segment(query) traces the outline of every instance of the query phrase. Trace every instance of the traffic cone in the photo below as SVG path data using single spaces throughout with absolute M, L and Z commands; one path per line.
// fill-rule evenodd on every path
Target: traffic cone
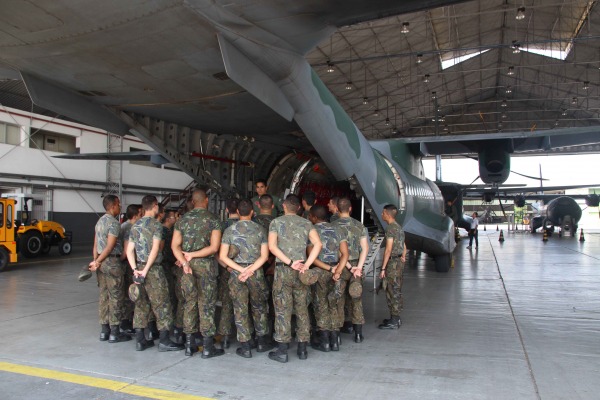
M 583 229 L 580 230 L 580 235 L 579 240 L 580 242 L 584 242 L 585 240 L 584 236 Z
M 504 240 L 503 230 L 500 230 L 499 241 L 500 242 L 504 242 L 505 238 Z
M 560 229 L 558 233 L 558 237 L 561 238 L 562 236 L 562 229 Z
M 496 231 L 499 231 L 499 228 L 497 224 L 497 228 Z
M 545 228 L 544 230 L 543 237 L 543 242 L 547 242 L 548 240 L 548 232 Z
M 484 225 L 484 231 L 486 231 L 486 225 Z

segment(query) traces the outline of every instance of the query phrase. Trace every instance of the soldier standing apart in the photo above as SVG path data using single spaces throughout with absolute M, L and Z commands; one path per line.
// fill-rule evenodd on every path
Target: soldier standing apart
M 224 350 L 215 348 L 214 343 L 214 337 L 216 330 L 214 319 L 217 295 L 217 281 L 218 267 L 214 261 L 214 256 L 219 249 L 221 238 L 221 224 L 217 217 L 207 210 L 208 204 L 208 196 L 204 189 L 196 188 L 192 194 L 192 203 L 194 208 L 188 212 L 176 223 L 172 243 L 173 252 L 183 268 L 182 289 L 185 295 L 184 322 L 184 330 L 186 334 L 185 355 L 191 357 L 196 350 L 195 338 L 199 325 L 203 338 L 203 351 L 201 357 L 206 359 L 225 354 Z
M 382 211 L 382 219 L 388 224 L 385 231 L 385 236 L 386 244 L 380 278 L 386 282 L 385 288 L 387 302 L 390 313 L 390 319 L 384 319 L 382 324 L 379 325 L 379 329 L 396 329 L 400 327 L 401 323 L 400 317 L 401 299 L 401 291 L 403 279 L 403 272 L 407 248 L 404 244 L 405 235 L 403 229 L 396 221 L 396 217 L 398 209 L 395 205 L 387 204 Z
M 339 198 L 338 196 L 333 196 L 329 201 L 328 205 L 328 209 L 331 214 L 330 221 L 332 223 L 339 219 L 339 213 L 337 205 Z
M 106 195 L 103 200 L 103 206 L 106 212 L 99 220 L 95 227 L 95 236 L 93 248 L 93 260 L 89 265 L 90 272 L 96 271 L 100 291 L 99 302 L 99 316 L 101 327 L 99 340 L 114 343 L 132 340 L 128 335 L 122 334 L 119 327 L 122 317 L 124 296 L 123 287 L 124 271 L 120 258 L 123 252 L 122 243 L 119 239 L 120 227 L 117 217 L 120 213 L 121 207 L 119 198 L 114 195 Z
M 268 237 L 269 249 L 277 259 L 273 289 L 273 294 L 275 310 L 275 339 L 278 343 L 278 350 L 269 353 L 269 359 L 284 363 L 288 361 L 287 349 L 291 338 L 291 320 L 292 312 L 295 311 L 297 320 L 297 334 L 298 346 L 297 353 L 300 359 L 307 359 L 307 343 L 310 337 L 310 324 L 307 298 L 310 289 L 299 280 L 299 273 L 304 273 L 312 264 L 321 250 L 322 245 L 317 232 L 309 221 L 296 215 L 300 207 L 300 199 L 294 195 L 289 195 L 283 203 L 284 215 L 273 220 L 270 225 Z M 309 240 L 313 247 L 307 259 L 303 261 L 306 254 L 306 247 Z
M 125 271 L 123 282 L 123 294 L 127 293 L 128 288 L 133 282 L 133 271 L 129 268 L 125 251 L 127 248 L 131 226 L 140 219 L 139 211 L 142 207 L 138 204 L 132 204 L 127 207 L 126 214 L 125 212 L 127 220 L 121 224 L 120 237 L 124 250 L 121 256 L 121 260 Z M 124 295 L 123 318 L 121 325 L 121 330 L 126 333 L 131 335 L 135 334 L 132 324 L 133 320 L 135 304 L 130 300 L 128 296 Z
M 260 203 L 259 201 L 260 197 L 266 194 L 268 189 L 267 182 L 263 179 L 258 179 L 255 184 L 255 191 L 258 194 L 251 199 L 253 204 L 254 212 L 255 214 L 259 214 L 260 207 Z M 279 216 L 282 212 L 281 200 L 277 196 L 271 195 L 273 201 L 274 207 L 272 210 L 272 215 L 275 217 Z
M 133 325 L 136 331 L 136 350 L 141 351 L 154 345 L 152 341 L 145 341 L 144 330 L 148 324 L 150 313 L 154 312 L 159 333 L 159 351 L 173 351 L 182 350 L 184 346 L 173 343 L 169 338 L 170 329 L 173 323 L 173 317 L 171 305 L 169 298 L 168 284 L 162 266 L 163 255 L 161 251 L 162 237 L 162 226 L 156 218 L 159 208 L 157 198 L 152 195 L 146 195 L 142 200 L 142 207 L 144 211 L 144 216 L 132 226 L 127 251 L 127 258 L 134 275 L 134 282 L 140 285 L 140 295 L 135 305 L 134 321 Z
M 258 339 L 257 352 L 264 352 L 273 348 L 268 336 L 268 309 L 266 293 L 266 285 L 262 267 L 269 255 L 266 231 L 263 227 L 251 220 L 253 212 L 252 201 L 243 198 L 238 205 L 239 221 L 227 228 L 223 236 L 220 252 L 220 257 L 223 263 L 232 270 L 229 281 L 229 287 L 233 304 L 237 334 L 241 347 L 236 350 L 236 354 L 245 358 L 252 358 L 250 342 L 252 337 L 253 325 L 249 315 L 249 304 L 251 307 L 253 319 Z M 233 245 L 237 246 L 239 253 L 233 260 L 228 256 L 229 248 Z
M 223 349 L 228 349 L 230 346 L 230 335 L 232 334 L 234 313 L 233 306 L 229 285 L 230 272 L 217 252 L 217 260 L 224 268 L 218 268 L 218 289 L 217 298 L 221 303 L 221 311 L 217 329 L 217 334 L 221 336 L 221 344 Z M 238 199 L 233 198 L 226 201 L 227 219 L 222 226 L 223 230 L 231 226 L 240 220 L 238 213 Z
M 348 260 L 348 250 L 347 239 L 343 237 L 339 227 L 335 227 L 326 221 L 328 213 L 323 205 L 316 205 L 311 208 L 309 219 L 313 223 L 323 245 L 322 250 L 314 263 L 320 269 L 319 277 L 315 288 L 313 302 L 319 335 L 320 343 L 315 349 L 326 352 L 331 350 L 339 351 L 338 337 L 339 336 L 338 300 L 335 296 L 333 275 L 337 270 L 342 271 Z
M 336 281 L 341 279 L 340 289 L 346 296 L 343 295 L 338 304 L 338 326 L 343 326 L 344 308 L 344 303 L 349 301 L 350 305 L 349 310 L 355 336 L 354 341 L 360 344 L 363 340 L 362 327 L 365 321 L 363 312 L 362 299 L 362 295 L 354 297 L 348 294 L 350 285 L 358 285 L 362 290 L 362 270 L 368 251 L 368 233 L 364 225 L 350 216 L 352 210 L 350 198 L 343 197 L 338 200 L 339 219 L 334 222 L 333 225 L 341 228 L 343 237 L 347 239 L 349 254 L 349 262 L 350 268 L 338 268 L 333 278 Z

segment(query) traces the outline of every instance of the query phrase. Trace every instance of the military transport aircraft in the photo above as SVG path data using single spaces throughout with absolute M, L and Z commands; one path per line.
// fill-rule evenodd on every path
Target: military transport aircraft
M 203 155 L 233 154 L 230 160 L 252 161 L 252 176 L 275 170 L 270 176 L 291 177 L 290 185 L 296 184 L 307 165 L 326 165 L 328 172 L 322 175 L 333 181 L 347 181 L 355 192 L 364 196 L 373 219 L 383 227 L 380 215 L 384 205 L 391 203 L 399 207 L 398 221 L 404 228 L 408 247 L 434 256 L 437 271 L 448 271 L 455 245 L 452 221 L 444 213 L 443 197 L 435 183 L 425 178 L 420 159 L 421 153 L 398 141 L 369 143 L 305 59 L 306 54 L 341 26 L 460 2 L 456 0 L 349 0 L 344 2 L 320 0 L 295 1 L 225 2 L 211 0 L 97 1 L 66 0 L 40 4 L 13 2 L 4 12 L 15 24 L 6 24 L 0 31 L 0 74 L 21 76 L 34 103 L 46 109 L 118 135 L 132 134 L 147 143 L 167 161 L 223 196 L 248 183 L 248 171 L 235 163 L 209 162 L 190 156 L 193 151 Z M 240 135 L 252 137 L 255 143 L 240 139 Z M 223 140 L 223 135 L 237 135 L 234 140 Z

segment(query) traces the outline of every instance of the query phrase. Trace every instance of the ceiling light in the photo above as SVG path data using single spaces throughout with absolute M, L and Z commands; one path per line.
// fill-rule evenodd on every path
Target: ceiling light
M 345 89 L 347 90 L 351 90 L 352 88 L 352 83 L 353 82 L 350 81 L 346 82 Z
M 514 66 L 510 66 L 509 68 L 508 66 L 508 70 L 507 74 L 512 76 L 512 74 L 513 76 L 515 72 L 514 71 Z
M 431 92 L 431 97 L 432 99 L 436 99 L 437 97 L 437 93 L 434 91 Z
M 501 122 L 499 122 L 498 125 L 498 129 L 502 129 L 502 125 L 503 126 Z
M 562 116 L 566 116 L 567 114 L 567 110 L 565 109 L 563 109 L 561 114 Z
M 507 115 L 504 111 L 501 115 L 502 120 L 503 119 L 506 119 L 507 117 Z
M 423 62 L 423 55 L 421 54 L 417 54 L 416 59 L 416 63 L 419 64 Z
M 440 115 L 439 121 L 441 122 L 445 122 L 445 117 L 443 114 L 441 117 Z
M 505 92 L 508 94 L 512 93 L 512 88 L 510 85 L 506 87 Z
M 554 124 L 554 126 L 558 126 L 559 124 L 559 120 L 556 120 Z
M 449 129 L 447 125 L 445 125 L 444 124 L 443 131 L 447 132 Z
M 398 134 L 398 130 L 397 127 L 393 127 L 392 132 L 394 134 Z
M 334 64 L 329 61 L 327 63 L 327 70 L 325 70 L 329 73 L 331 73 L 335 71 Z
M 520 44 L 515 40 L 512 41 L 513 54 L 519 54 L 520 52 Z
M 517 13 L 515 17 L 517 21 L 518 20 L 523 20 L 525 17 L 525 7 L 522 6 L 517 9 Z
M 571 104 L 576 105 L 577 103 L 577 97 L 573 97 L 571 101 Z
M 389 126 L 390 125 L 390 121 L 389 118 L 386 118 L 385 121 L 385 126 Z
M 423 80 L 424 83 L 428 83 L 430 80 L 430 76 L 431 75 L 428 74 L 424 75 Z
M 507 107 L 508 105 L 507 101 L 506 100 L 502 100 L 501 105 L 501 107 Z
M 369 102 L 368 97 L 363 97 L 362 103 L 363 105 L 367 105 Z
M 588 81 L 584 81 L 583 85 L 583 89 L 586 90 L 590 89 L 589 88 L 589 86 L 590 82 Z
M 400 32 L 404 34 L 406 34 L 410 32 L 409 25 L 410 25 L 409 22 L 403 22 L 402 24 L 402 28 Z
M 375 110 L 373 115 L 376 117 L 380 116 L 379 115 L 379 109 L 377 109 Z

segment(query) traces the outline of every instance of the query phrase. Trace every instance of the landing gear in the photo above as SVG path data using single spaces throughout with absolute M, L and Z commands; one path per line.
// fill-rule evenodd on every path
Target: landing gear
M 447 255 L 436 256 L 434 260 L 435 264 L 436 271 L 439 272 L 444 272 L 444 273 L 448 272 L 452 264 L 452 254 L 445 254 Z

